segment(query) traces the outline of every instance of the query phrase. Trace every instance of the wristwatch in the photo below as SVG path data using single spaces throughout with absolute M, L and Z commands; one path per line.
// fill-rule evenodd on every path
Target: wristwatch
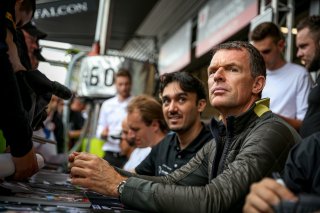
M 126 180 L 122 180 L 124 181 L 121 181 L 117 187 L 117 190 L 119 194 L 119 198 L 121 198 L 121 195 L 123 191 L 124 187 L 125 183 L 126 185 Z

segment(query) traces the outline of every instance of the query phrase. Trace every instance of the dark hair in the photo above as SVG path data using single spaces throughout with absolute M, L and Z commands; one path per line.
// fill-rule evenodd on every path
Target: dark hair
M 160 78 L 160 90 L 159 92 L 161 97 L 165 87 L 170 83 L 174 82 L 178 82 L 182 90 L 186 92 L 196 93 L 197 95 L 197 102 L 202 99 L 206 99 L 206 94 L 204 86 L 202 82 L 197 78 L 189 73 L 188 73 L 184 71 L 182 72 L 176 72 L 163 74 Z
M 128 103 L 127 110 L 128 113 L 132 113 L 135 109 L 139 110 L 141 118 L 146 125 L 150 126 L 153 121 L 156 120 L 158 121 L 160 128 L 163 132 L 167 132 L 168 131 L 168 127 L 165 121 L 163 113 L 161 104 L 155 99 L 152 97 L 148 95 L 140 95 L 135 97 Z
M 282 33 L 277 25 L 271 22 L 263 22 L 254 28 L 252 32 L 249 34 L 250 40 L 255 41 L 260 41 L 266 38 L 266 37 L 270 37 L 273 39 L 274 43 L 276 43 L 281 40 L 284 40 L 283 34 Z
M 241 51 L 245 50 L 249 53 L 249 57 L 250 69 L 252 77 L 255 78 L 259 76 L 263 76 L 266 77 L 266 69 L 264 60 L 259 51 L 251 44 L 247 42 L 243 41 L 231 41 L 229 42 L 217 45 L 213 50 L 213 55 L 220 50 L 237 50 Z
M 312 35 L 314 40 L 317 42 L 320 40 L 320 16 L 318 15 L 312 15 L 314 16 L 310 16 L 303 19 L 297 24 L 297 30 L 299 31 L 305 28 L 309 28 L 309 32 L 310 31 Z
M 129 71 L 129 70 L 122 68 L 120 69 L 119 69 L 115 76 L 115 80 L 117 77 L 127 77 L 131 83 L 132 81 L 132 77 L 130 72 Z

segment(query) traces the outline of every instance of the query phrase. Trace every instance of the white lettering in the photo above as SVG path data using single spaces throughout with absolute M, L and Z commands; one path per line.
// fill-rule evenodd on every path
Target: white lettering
M 64 6 L 61 6 L 57 8 L 57 12 L 58 16 L 62 16 L 67 14 L 67 8 L 66 10 L 67 6 L 66 5 L 62 5 Z
M 88 7 L 87 2 L 84 2 L 80 3 L 65 5 L 61 5 L 57 7 L 44 8 L 40 9 L 36 9 L 34 16 L 35 19 L 41 19 L 55 17 L 64 16 L 66 15 L 79 13 L 88 11 Z

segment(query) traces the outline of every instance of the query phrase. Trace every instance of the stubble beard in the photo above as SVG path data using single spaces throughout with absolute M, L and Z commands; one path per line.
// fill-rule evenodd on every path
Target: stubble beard
M 316 51 L 314 56 L 308 67 L 308 71 L 310 72 L 314 72 L 319 70 L 320 68 L 320 46 L 317 46 L 316 49 Z

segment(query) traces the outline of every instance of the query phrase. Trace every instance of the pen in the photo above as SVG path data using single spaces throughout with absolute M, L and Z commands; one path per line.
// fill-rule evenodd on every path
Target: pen
M 278 183 L 284 186 L 285 186 L 285 184 L 280 174 L 278 173 L 280 172 L 273 172 L 272 175 L 273 177 L 276 181 Z

